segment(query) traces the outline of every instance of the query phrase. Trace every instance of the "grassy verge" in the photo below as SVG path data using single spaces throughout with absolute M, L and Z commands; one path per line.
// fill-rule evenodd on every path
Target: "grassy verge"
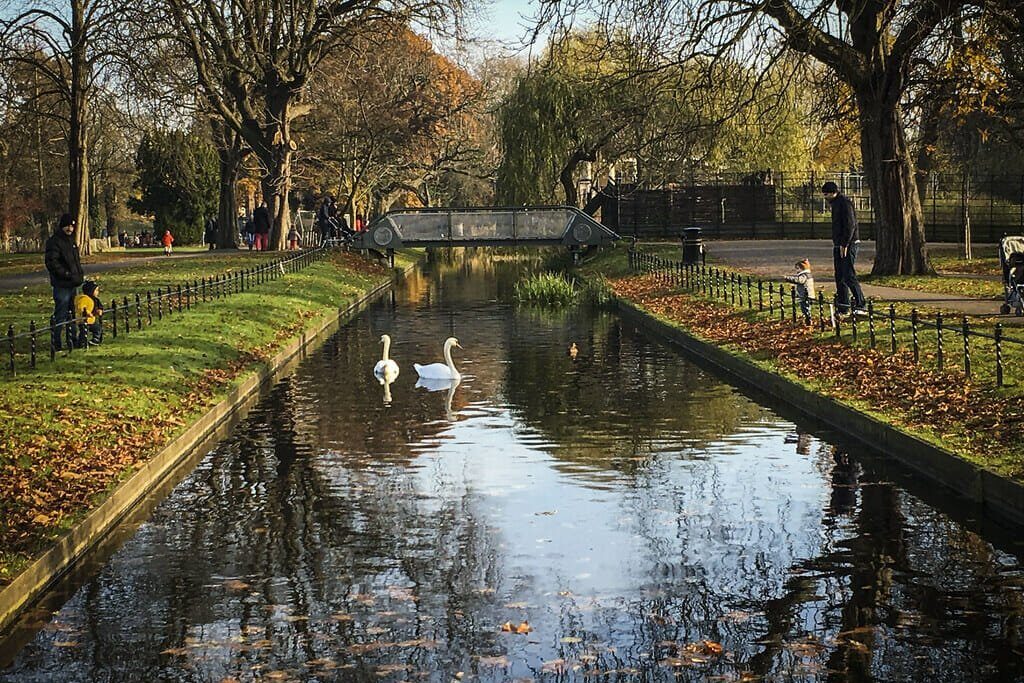
M 998 390 L 993 384 L 994 354 L 989 340 L 972 340 L 972 378 L 968 380 L 963 371 L 962 341 L 948 328 L 944 333 L 943 369 L 938 369 L 938 344 L 934 329 L 918 328 L 918 358 L 915 363 L 912 347 L 913 332 L 909 324 L 898 321 L 895 330 L 897 353 L 892 353 L 888 320 L 881 316 L 875 320 L 875 343 L 873 348 L 866 320 L 859 323 L 856 342 L 848 319 L 841 326 L 838 339 L 833 331 L 793 324 L 790 305 L 780 311 L 776 295 L 774 312 L 758 311 L 755 287 L 752 307 L 727 304 L 702 295 L 686 292 L 651 275 L 634 275 L 627 270 L 623 249 L 606 253 L 585 267 L 589 273 L 607 278 L 612 291 L 661 319 L 818 392 L 834 398 L 1006 476 L 1024 482 L 1024 461 L 1018 439 L 1024 427 L 1024 346 L 1005 347 L 1006 386 Z
M 389 277 L 385 269 L 350 253 L 338 253 L 299 272 L 260 285 L 251 290 L 186 311 L 94 349 L 41 364 L 39 369 L 0 380 L 0 445 L 0 478 L 4 483 L 0 503 L 0 584 L 7 582 L 37 554 L 99 502 L 115 486 L 221 398 L 248 373 L 257 368 L 313 320 L 331 314 Z M 191 261 L 158 263 L 132 274 L 111 276 L 110 289 L 185 277 L 199 265 Z
M 205 277 L 228 274 L 264 263 L 282 255 L 276 252 L 244 252 L 226 260 L 215 252 L 210 255 L 184 259 L 170 259 L 132 265 L 119 270 L 90 276 L 88 266 L 85 267 L 87 277 L 96 281 L 101 289 L 99 298 L 108 306 L 116 298 L 119 302 L 125 296 L 150 290 L 155 294 L 158 287 L 164 288 Z M 0 295 L 0 330 L 6 331 L 8 325 L 13 324 L 19 333 L 27 330 L 29 321 L 35 319 L 37 326 L 48 326 L 53 307 L 51 287 L 43 284 Z
M 42 253 L 0 254 L 0 277 L 4 277 L 40 271 L 44 269 L 44 257 Z M 83 264 L 87 269 L 90 264 L 108 263 L 122 261 L 129 261 L 140 258 L 159 256 L 163 255 L 163 247 L 143 247 L 145 248 L 118 249 L 101 252 L 82 257 Z M 175 247 L 175 254 L 206 252 L 208 248 L 200 246 Z

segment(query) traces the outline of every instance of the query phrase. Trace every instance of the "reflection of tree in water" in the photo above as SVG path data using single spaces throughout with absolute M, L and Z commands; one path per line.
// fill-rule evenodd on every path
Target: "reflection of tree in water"
M 515 316 L 511 338 L 537 341 L 510 345 L 505 387 L 517 416 L 552 440 L 556 457 L 572 462 L 631 471 L 653 453 L 664 450 L 698 449 L 744 428 L 763 422 L 769 411 L 739 397 L 734 390 L 686 360 L 665 361 L 665 350 L 623 330 L 622 323 L 610 315 L 580 315 L 576 320 L 563 321 L 536 314 Z M 580 349 L 580 357 L 573 361 L 565 351 L 574 341 Z

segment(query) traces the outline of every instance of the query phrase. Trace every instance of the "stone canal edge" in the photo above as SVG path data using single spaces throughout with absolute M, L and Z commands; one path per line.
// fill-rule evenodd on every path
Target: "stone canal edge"
M 394 275 L 368 291 L 355 301 L 323 317 L 305 329 L 269 360 L 266 365 L 248 375 L 220 401 L 150 459 L 136 472 L 115 488 L 109 496 L 0 591 L 0 634 L 4 633 L 50 586 L 67 573 L 128 516 L 148 495 L 173 476 L 185 464 L 201 449 L 210 447 L 243 419 L 250 409 L 279 381 L 294 371 L 300 361 L 326 341 L 332 333 L 392 287 L 395 280 Z M 405 273 L 417 267 L 417 263 L 406 268 Z
M 954 453 L 905 432 L 896 427 L 827 396 L 815 392 L 787 378 L 764 369 L 742 357 L 690 334 L 684 329 L 658 319 L 642 308 L 620 298 L 614 298 L 615 304 L 623 320 L 709 364 L 739 384 L 750 387 L 785 403 L 800 412 L 875 450 L 894 458 L 917 472 L 980 505 L 986 513 L 1004 524 L 1017 525 L 1024 523 L 1024 485 L 965 460 Z

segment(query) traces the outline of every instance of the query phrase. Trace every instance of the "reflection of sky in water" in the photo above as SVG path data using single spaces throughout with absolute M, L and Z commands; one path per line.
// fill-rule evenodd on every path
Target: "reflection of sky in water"
M 412 278 L 408 298 L 375 306 L 314 355 L 196 468 L 137 531 L 32 639 L 0 681 L 97 680 L 451 680 L 455 671 L 486 680 L 555 676 L 563 658 L 570 673 L 638 670 L 645 680 L 734 680 L 744 671 L 780 680 L 889 680 L 944 680 L 1017 680 L 1021 672 L 1015 616 L 1023 612 L 1018 561 L 888 481 L 887 475 L 793 424 L 607 315 L 527 311 L 494 302 L 512 281 L 493 260 L 477 259 L 470 268 L 449 265 L 445 279 Z M 466 348 L 454 356 L 465 378 L 454 392 L 418 389 L 411 362 L 437 362 L 442 340 L 454 333 Z M 370 370 L 380 353 L 379 334 L 390 332 L 402 373 L 390 387 L 390 406 Z M 726 655 L 682 665 L 686 645 L 706 638 L 722 644 Z M 527 620 L 533 629 L 529 635 L 501 634 L 499 624 Z M 576 362 L 564 352 L 571 341 L 582 349 Z

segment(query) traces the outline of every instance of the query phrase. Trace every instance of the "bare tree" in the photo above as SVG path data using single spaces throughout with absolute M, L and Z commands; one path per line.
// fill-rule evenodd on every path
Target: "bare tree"
M 297 146 L 292 130 L 293 121 L 311 110 L 301 99 L 311 74 L 324 57 L 362 31 L 372 31 L 378 20 L 399 21 L 417 20 L 430 25 L 440 25 L 449 14 L 460 10 L 461 0 L 227 0 L 166 0 L 167 7 L 195 64 L 202 92 L 228 127 L 239 135 L 263 166 L 262 193 L 273 218 L 272 245 L 283 248 L 289 225 L 288 198 L 292 180 L 292 159 Z
M 124 5 L 116 0 L 71 0 L 66 4 L 46 5 L 38 2 L 21 6 L 8 4 L 0 14 L 11 18 L 0 21 L 0 59 L 28 66 L 37 71 L 47 86 L 40 91 L 40 96 L 58 95 L 66 105 L 65 131 L 69 180 L 67 210 L 77 219 L 77 240 L 83 252 L 89 252 L 89 224 L 89 126 L 90 106 L 95 93 L 106 73 L 104 67 L 116 58 L 124 44 L 115 34 L 121 25 L 119 19 Z

